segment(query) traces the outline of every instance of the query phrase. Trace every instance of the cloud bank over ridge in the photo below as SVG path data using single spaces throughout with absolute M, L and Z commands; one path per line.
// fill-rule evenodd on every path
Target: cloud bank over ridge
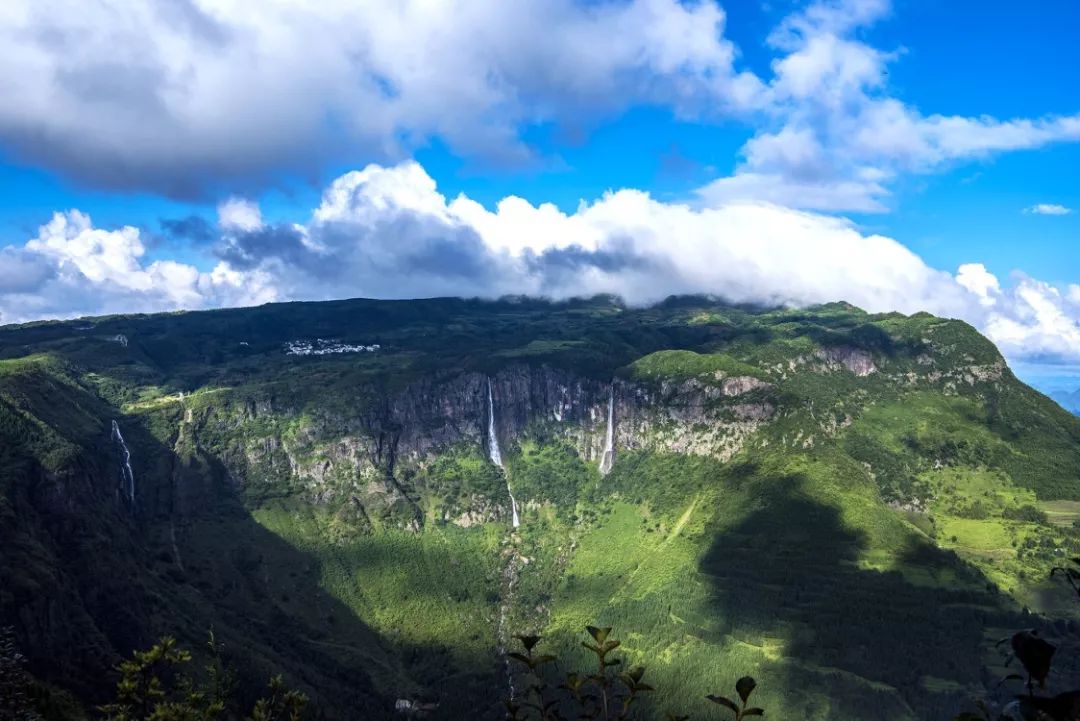
M 964 264 L 955 273 L 933 268 L 895 239 L 863 232 L 848 220 L 760 202 L 734 202 L 712 209 L 662 202 L 637 189 L 612 192 L 567 214 L 550 204 L 535 206 L 518 197 L 506 197 L 492 211 L 466 196 L 446 199 L 421 165 L 411 161 L 392 166 L 373 165 L 343 175 L 328 185 L 306 223 L 266 224 L 256 204 L 236 197 L 221 205 L 213 261 L 204 269 L 171 260 L 147 260 L 145 239 L 137 228 L 102 229 L 77 210 L 57 214 L 24 244 L 0 249 L 0 323 L 104 313 L 221 307 L 285 300 L 355 297 L 404 298 L 450 295 L 489 297 L 520 293 L 558 298 L 613 292 L 635 305 L 653 302 L 675 293 L 709 293 L 737 302 L 798 305 L 845 300 L 871 311 L 928 312 L 965 319 L 988 334 L 1010 358 L 1080 361 L 1080 284 L 1061 288 L 1021 275 L 1007 288 L 980 263 Z

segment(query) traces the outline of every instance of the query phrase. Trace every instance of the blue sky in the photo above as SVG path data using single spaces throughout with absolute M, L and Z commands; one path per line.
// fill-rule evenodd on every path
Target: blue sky
M 725 1 L 629 0 L 441 3 L 332 0 L 315 9 L 271 0 L 255 16 L 236 3 L 131 1 L 109 11 L 95 1 L 73 11 L 58 0 L 15 0 L 0 16 L 0 70 L 8 100 L 0 118 L 0 323 L 106 312 L 194 308 L 333 296 L 495 295 L 518 288 L 554 296 L 609 290 L 645 303 L 671 292 L 711 292 L 738 300 L 800 304 L 845 298 L 874 310 L 926 310 L 967 319 L 989 335 L 1026 375 L 1068 384 L 1080 362 L 1080 190 L 1080 97 L 1072 70 L 1080 65 L 1080 4 L 1067 0 L 1034 3 L 910 0 Z

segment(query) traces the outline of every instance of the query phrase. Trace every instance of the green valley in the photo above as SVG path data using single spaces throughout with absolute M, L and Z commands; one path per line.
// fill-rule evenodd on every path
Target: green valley
M 1080 553 L 1080 419 L 1017 380 L 993 345 L 965 323 L 923 315 L 869 314 L 843 302 L 799 310 L 734 306 L 705 297 L 678 297 L 644 309 L 601 296 L 559 303 L 523 298 L 293 303 L 238 309 L 0 326 L 0 626 L 12 626 L 31 673 L 75 718 L 107 699 L 118 659 L 168 633 L 198 650 L 212 628 L 239 674 L 239 693 L 250 702 L 275 672 L 309 695 L 320 719 L 396 718 L 400 701 L 428 705 L 430 718 L 501 718 L 510 683 L 503 655 L 517 633 L 537 633 L 574 668 L 588 663 L 580 638 L 587 623 L 615 627 L 628 663 L 644 664 L 657 691 L 642 702 L 642 718 L 714 713 L 706 699 L 749 673 L 759 682 L 754 701 L 775 717 L 827 721 L 946 719 L 992 688 L 1003 673 L 995 641 L 1019 628 L 1038 628 L 1061 647 L 1062 671 L 1080 645 L 1073 598 L 1048 582 L 1049 569 Z M 522 521 L 513 527 L 511 493 Z

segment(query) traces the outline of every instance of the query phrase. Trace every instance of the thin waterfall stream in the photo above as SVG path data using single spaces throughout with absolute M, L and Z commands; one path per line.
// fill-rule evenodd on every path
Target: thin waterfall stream
M 516 693 L 513 671 L 507 653 L 510 634 L 507 624 L 508 612 L 514 600 L 514 588 L 518 574 L 518 555 L 516 549 L 512 549 L 502 577 L 502 598 L 499 609 L 498 625 L 496 630 L 500 653 L 504 658 L 504 664 L 510 699 L 514 700 Z M 488 449 L 490 462 L 505 470 L 499 446 L 491 380 L 487 378 L 488 419 Z M 507 477 L 506 482 L 512 510 L 512 527 L 517 528 L 520 524 L 518 507 Z
M 487 391 L 489 418 L 488 431 L 488 448 L 490 461 L 499 467 L 504 469 L 496 429 L 495 415 L 491 382 L 490 378 L 487 378 Z M 509 480 L 507 477 L 507 490 L 510 497 L 512 509 L 512 527 L 517 528 L 520 524 L 518 506 L 509 484 Z
M 122 482 L 121 491 L 126 492 L 128 500 L 133 506 L 135 502 L 136 490 L 135 481 L 130 461 L 131 454 L 121 433 L 118 423 L 113 419 L 111 426 L 111 433 L 113 441 L 119 444 L 122 453 L 123 463 L 121 470 L 122 472 Z
M 599 470 L 602 475 L 609 473 L 612 467 L 614 459 L 614 418 L 615 396 L 615 386 L 613 381 L 610 388 L 607 422 L 605 445 L 600 464 Z

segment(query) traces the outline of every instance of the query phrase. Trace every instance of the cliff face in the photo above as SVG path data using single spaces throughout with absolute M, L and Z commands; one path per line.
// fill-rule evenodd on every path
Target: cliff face
M 539 436 L 556 437 L 572 447 L 586 463 L 599 464 L 605 448 L 609 411 L 614 420 L 613 453 L 628 450 L 672 451 L 729 460 L 755 431 L 774 418 L 777 408 L 771 385 L 756 378 L 716 374 L 706 382 L 695 379 L 646 383 L 620 379 L 605 383 L 547 366 L 514 365 L 489 376 L 471 373 L 436 379 L 422 379 L 394 392 L 370 388 L 357 389 L 357 397 L 367 399 L 353 411 L 309 409 L 306 413 L 278 407 L 269 396 L 237 406 L 225 405 L 210 409 L 195 423 L 191 434 L 221 436 L 221 429 L 229 429 L 217 454 L 233 482 L 252 491 L 271 477 L 297 484 L 316 504 L 350 497 L 370 515 L 394 506 L 404 510 L 417 502 L 419 491 L 407 479 L 449 450 L 462 447 L 487 456 L 489 417 L 487 390 L 490 383 L 496 435 L 501 448 L 512 453 L 518 442 Z M 508 497 L 476 498 L 461 522 L 470 525 L 481 518 L 508 514 Z M 414 509 L 399 521 L 414 527 L 423 517 Z
M 559 439 L 573 448 L 585 463 L 600 465 L 605 449 L 609 411 L 614 419 L 613 454 L 630 450 L 669 452 L 730 460 L 764 427 L 783 416 L 801 412 L 816 415 L 813 408 L 786 405 L 775 383 L 757 377 L 715 371 L 701 376 L 678 379 L 636 380 L 620 376 L 607 383 L 543 364 L 508 366 L 489 376 L 478 373 L 424 377 L 398 389 L 362 385 L 352 390 L 356 402 L 310 403 L 303 412 L 266 395 L 237 404 L 225 398 L 194 415 L 188 408 L 177 444 L 178 456 L 188 459 L 193 453 L 213 457 L 233 486 L 258 493 L 260 485 L 272 481 L 302 492 L 311 502 L 324 503 L 350 499 L 362 518 L 392 513 L 394 525 L 417 528 L 425 521 L 418 504 L 423 493 L 409 480 L 451 449 L 467 449 L 479 456 L 487 457 L 489 418 L 487 394 L 490 382 L 496 436 L 503 451 L 513 453 L 518 443 L 540 437 Z M 1003 363 L 961 365 L 943 372 L 936 369 L 934 359 L 926 356 L 924 373 L 883 373 L 871 352 L 849 348 L 832 348 L 777 368 L 776 375 L 781 382 L 803 375 L 864 378 L 878 373 L 883 384 L 934 388 L 954 396 L 958 387 L 1001 380 Z M 846 410 L 821 414 L 787 438 L 793 447 L 810 448 L 818 437 L 833 437 L 852 421 Z M 492 495 L 474 494 L 460 510 L 462 525 L 509 517 L 509 497 L 501 492 Z M 206 479 L 194 477 L 175 484 L 173 508 L 192 506 L 191 498 L 207 491 Z

